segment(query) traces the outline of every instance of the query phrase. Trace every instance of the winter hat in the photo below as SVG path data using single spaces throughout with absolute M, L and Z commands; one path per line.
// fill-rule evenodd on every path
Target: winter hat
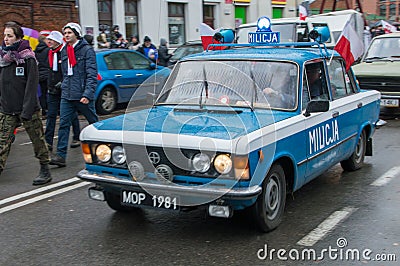
M 45 36 L 46 37 L 52 32 L 49 30 L 42 30 L 42 32 L 41 30 L 39 34 Z
M 147 36 L 144 37 L 144 42 L 151 42 L 151 39 Z
M 51 31 L 49 35 L 48 34 L 47 39 L 50 39 L 60 44 L 64 43 L 63 42 L 63 37 L 62 33 L 61 33 L 58 31 Z
M 161 38 L 160 40 L 160 44 L 161 46 L 165 46 L 167 44 L 167 40 L 165 38 Z
M 67 24 L 63 27 L 63 32 L 66 28 L 70 28 L 73 31 L 76 36 L 76 37 L 81 38 L 82 36 L 82 32 L 81 27 L 80 25 L 76 23 L 71 22 Z

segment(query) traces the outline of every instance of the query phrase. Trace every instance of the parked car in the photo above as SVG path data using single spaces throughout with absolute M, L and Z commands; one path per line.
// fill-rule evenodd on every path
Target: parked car
M 132 50 L 120 49 L 108 49 L 106 50 L 100 50 L 96 52 L 96 58 L 98 69 L 98 82 L 95 94 L 96 100 L 96 111 L 100 114 L 108 114 L 115 110 L 118 103 L 125 103 L 130 101 L 133 95 L 141 84 L 154 74 L 159 73 L 158 77 L 152 82 L 146 85 L 155 87 L 154 93 L 159 93 L 164 81 L 169 76 L 170 69 L 158 66 L 140 53 Z M 143 99 L 147 96 L 145 94 L 136 96 L 137 99 Z
M 364 157 L 372 155 L 372 137 L 376 127 L 380 126 L 379 113 L 380 92 L 360 90 L 351 69 L 346 72 L 343 58 L 334 50 L 321 49 L 315 41 L 308 48 L 296 48 L 291 44 L 272 43 L 265 45 L 227 44 L 231 49 L 206 52 L 185 57 L 177 63 L 153 107 L 137 110 L 90 125 L 82 130 L 81 137 L 85 168 L 77 174 L 81 179 L 95 183 L 89 190 L 89 198 L 107 202 L 112 209 L 119 211 L 128 211 L 143 207 L 174 210 L 189 210 L 202 207 L 211 216 L 230 218 L 236 210 L 249 209 L 254 215 L 251 219 L 265 232 L 272 230 L 280 224 L 283 218 L 287 193 L 292 193 L 339 162 L 345 171 L 353 171 L 363 167 Z M 268 30 L 259 34 L 271 34 Z
M 382 113 L 400 113 L 400 33 L 391 33 L 374 37 L 361 61 L 361 63 L 354 66 L 353 69 L 359 82 L 360 88 L 368 90 L 376 90 L 380 91 L 382 95 L 381 106 Z
M 174 52 L 173 51 L 173 55 L 170 59 L 170 66 L 171 66 L 175 65 L 178 60 L 188 55 L 199 53 L 203 52 L 204 51 L 201 40 L 196 40 L 192 41 L 189 41 L 176 48 Z

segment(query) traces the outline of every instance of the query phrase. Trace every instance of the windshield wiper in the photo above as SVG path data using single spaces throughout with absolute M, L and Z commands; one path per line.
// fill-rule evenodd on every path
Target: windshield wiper
M 208 98 L 208 82 L 206 76 L 205 65 L 203 65 L 203 82 L 204 86 L 201 91 L 199 102 L 200 107 L 202 110 L 203 106 L 202 101 L 202 97 L 204 89 L 205 89 L 206 97 L 207 100 Z

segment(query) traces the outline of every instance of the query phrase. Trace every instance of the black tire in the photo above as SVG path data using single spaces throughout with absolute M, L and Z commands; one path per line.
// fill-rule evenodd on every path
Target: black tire
M 117 105 L 117 98 L 116 93 L 114 89 L 109 87 L 105 87 L 100 93 L 97 98 L 96 103 L 96 110 L 98 114 L 100 114 L 104 115 L 109 114 L 114 111 Z
M 271 168 L 262 184 L 262 194 L 258 196 L 256 203 L 252 207 L 255 220 L 259 229 L 264 232 L 268 232 L 273 230 L 278 227 L 282 220 L 284 212 L 286 200 L 286 179 L 284 170 L 280 164 L 274 164 Z
M 107 194 L 106 192 L 106 201 L 109 207 L 114 210 L 120 212 L 131 212 L 141 208 L 123 206 L 125 205 L 121 205 L 120 200 L 120 196 L 113 193 L 108 192 Z
M 359 169 L 363 166 L 366 150 L 366 142 L 367 144 L 366 134 L 364 130 L 361 133 L 357 143 L 356 148 L 352 155 L 347 159 L 340 162 L 342 167 L 345 171 L 354 171 Z

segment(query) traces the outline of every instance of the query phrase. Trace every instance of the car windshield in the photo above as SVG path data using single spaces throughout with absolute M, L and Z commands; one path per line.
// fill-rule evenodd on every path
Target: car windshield
M 392 59 L 399 59 L 400 57 L 400 37 L 395 38 L 391 37 L 387 37 L 389 38 L 378 38 L 373 41 L 370 46 L 364 58 L 364 60 L 369 61 L 367 60 Z
M 199 53 L 203 52 L 203 48 L 201 43 L 197 44 L 199 45 L 184 45 L 180 47 L 179 47 L 174 51 L 173 56 L 169 60 L 176 61 L 184 57 L 185 56 L 197 53 Z
M 298 77 L 298 66 L 290 62 L 240 60 L 236 61 L 227 60 L 221 61 L 196 61 L 181 62 L 175 67 L 163 89 L 159 98 L 156 104 L 190 105 L 205 106 L 237 106 L 253 108 L 266 108 L 291 110 L 295 109 L 297 105 Z

